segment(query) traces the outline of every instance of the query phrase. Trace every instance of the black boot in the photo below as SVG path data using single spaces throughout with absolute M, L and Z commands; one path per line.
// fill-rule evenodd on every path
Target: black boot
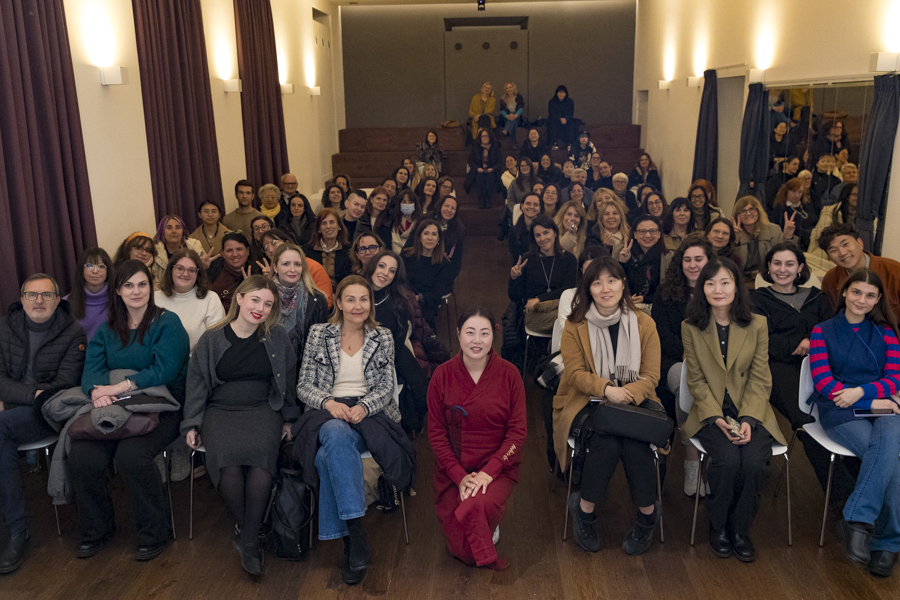
M 869 548 L 869 543 L 871 535 L 863 523 L 851 523 L 842 518 L 836 525 L 836 534 L 841 543 L 843 551 L 848 558 L 853 561 L 865 565 L 869 565 L 871 558 L 871 554 Z
M 368 546 L 366 535 L 361 522 L 361 518 L 347 520 L 347 524 L 349 533 L 349 548 L 348 559 L 350 570 L 357 571 L 367 568 L 371 562 L 371 557 Z
M 876 550 L 871 552 L 871 558 L 867 568 L 871 573 L 883 577 L 888 577 L 891 575 L 898 558 L 898 553 L 887 551 Z
M 27 543 L 29 537 L 27 529 L 15 535 L 11 536 L 4 552 L 0 557 L 0 574 L 6 574 L 11 573 L 21 567 L 24 562 Z
M 350 568 L 350 556 L 351 546 L 349 536 L 343 538 L 344 542 L 344 559 L 342 564 L 341 573 L 343 582 L 348 585 L 355 585 L 361 582 L 365 576 L 367 569 L 354 570 Z

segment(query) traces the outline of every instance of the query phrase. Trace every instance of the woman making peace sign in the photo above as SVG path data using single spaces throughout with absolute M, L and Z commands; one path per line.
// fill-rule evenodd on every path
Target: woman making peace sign
M 625 272 L 632 295 L 632 301 L 638 304 L 652 300 L 670 261 L 670 255 L 662 240 L 660 221 L 655 217 L 646 214 L 634 222 L 631 238 L 623 247 L 617 257 Z M 637 240 L 637 246 L 633 245 Z

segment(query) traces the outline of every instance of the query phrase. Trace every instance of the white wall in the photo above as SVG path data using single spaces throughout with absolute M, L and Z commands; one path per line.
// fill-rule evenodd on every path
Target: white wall
M 638 0 L 635 61 L 635 92 L 646 89 L 649 94 L 646 148 L 660 168 L 667 196 L 684 195 L 689 188 L 701 89 L 686 87 L 686 77 L 702 75 L 704 69 L 744 63 L 748 66 L 718 71 L 719 78 L 742 75 L 750 68 L 766 68 L 765 81 L 767 85 L 821 80 L 834 82 L 869 77 L 868 68 L 870 53 L 882 51 L 900 51 L 900 2 L 896 0 L 861 0 L 850 3 L 843 0 L 757 0 L 750 2 L 715 0 Z M 893 169 L 887 224 L 900 222 L 900 169 Z M 900 238 L 885 240 L 884 255 L 900 260 Z M 671 79 L 670 90 L 658 90 L 660 79 Z M 729 207 L 734 199 L 719 198 Z M 739 131 L 742 124 L 738 121 L 731 125 Z
M 133 17 L 131 2 L 120 0 L 64 0 L 85 144 L 85 149 L 99 244 L 112 253 L 126 235 L 138 230 L 153 234 L 156 229 Z M 343 74 L 340 60 L 335 62 L 330 52 L 341 46 L 337 7 L 326 0 L 271 0 L 280 64 L 296 93 L 283 96 L 289 161 L 303 191 L 317 191 L 331 174 L 331 155 L 337 152 L 338 123 L 343 123 Z M 227 211 L 237 206 L 233 191 L 234 183 L 246 175 L 240 94 L 224 94 L 223 78 L 238 78 L 233 0 L 201 0 L 222 181 L 222 195 Z M 127 67 L 128 85 L 100 86 L 97 53 L 92 51 L 98 41 L 106 42 L 109 64 Z M 309 85 L 321 86 L 321 96 L 310 97 L 307 85 L 307 65 L 316 70 Z M 312 6 L 331 16 L 328 27 L 313 21 Z M 313 44 L 315 34 L 326 41 L 324 49 Z

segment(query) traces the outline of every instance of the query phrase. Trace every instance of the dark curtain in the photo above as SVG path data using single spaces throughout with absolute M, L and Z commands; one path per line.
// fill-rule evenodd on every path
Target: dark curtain
M 63 293 L 68 292 L 80 253 L 86 248 L 96 246 L 96 235 L 78 104 L 64 10 L 63 0 L 17 0 L 0 2 L 0 136 L 0 253 L 4 258 L 0 263 L 0 301 L 5 306 L 19 298 L 18 283 L 34 272 L 44 272 L 56 277 Z
M 167 213 L 182 216 L 191 231 L 199 225 L 197 210 L 201 200 L 213 200 L 221 204 L 222 187 L 201 11 L 199 0 L 133 0 L 133 7 L 155 213 L 158 222 Z
M 748 97 L 742 123 L 740 149 L 739 176 L 740 184 L 737 198 L 749 195 L 755 195 L 765 207 L 765 184 L 767 175 L 768 159 L 768 148 L 770 133 L 768 107 L 768 93 L 761 83 L 750 84 Z
M 702 94 L 698 120 L 693 168 L 692 181 L 703 179 L 710 181 L 715 188 L 717 184 L 718 130 L 717 79 L 716 70 L 706 70 L 704 74 L 704 86 Z
M 900 76 L 893 74 L 875 77 L 873 102 L 861 146 L 857 217 L 857 224 L 866 250 L 881 255 L 888 196 L 888 184 L 890 176 L 894 143 L 900 117 Z M 875 229 L 875 219 L 877 219 L 877 233 Z
M 269 0 L 234 0 L 239 72 L 242 85 L 241 99 L 247 172 L 247 178 L 257 188 L 267 183 L 278 183 L 282 174 L 289 172 L 281 89 L 279 80 L 273 22 Z

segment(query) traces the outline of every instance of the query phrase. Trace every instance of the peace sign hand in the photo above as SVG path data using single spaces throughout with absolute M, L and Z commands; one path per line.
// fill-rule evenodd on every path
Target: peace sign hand
M 220 252 L 219 254 L 206 254 L 201 258 L 201 262 L 204 268 L 208 269 L 213 261 L 221 256 Z
M 268 278 L 271 278 L 273 272 L 271 267 L 266 258 L 262 258 L 262 264 L 260 261 L 256 261 L 257 266 L 260 267 L 262 275 Z
M 514 280 L 521 276 L 524 267 L 528 261 L 526 258 L 523 262 L 521 254 L 518 259 L 516 264 L 511 269 L 510 278 Z
M 620 263 L 626 263 L 630 260 L 632 255 L 631 250 L 634 240 L 632 239 L 625 244 L 619 253 L 618 259 Z
M 250 265 L 249 264 L 244 267 L 241 267 L 241 273 L 244 279 L 246 279 L 250 277 L 252 273 Z
M 735 234 L 736 235 L 737 235 L 742 231 L 741 226 L 740 219 L 736 216 L 732 218 L 732 223 Z
M 795 212 L 789 216 L 787 212 L 785 212 L 785 220 L 783 228 L 783 234 L 786 239 L 792 238 L 796 229 L 796 224 L 794 220 L 797 213 Z

